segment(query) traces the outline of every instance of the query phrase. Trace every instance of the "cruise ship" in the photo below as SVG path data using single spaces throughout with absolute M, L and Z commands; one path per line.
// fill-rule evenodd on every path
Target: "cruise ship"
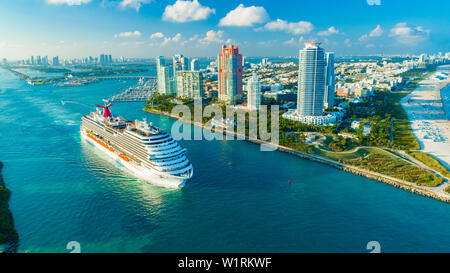
M 109 105 L 103 106 L 97 105 L 97 111 L 83 116 L 80 130 L 82 138 L 97 148 L 116 160 L 139 177 L 154 184 L 160 185 L 166 187 L 179 188 L 183 187 L 193 174 L 193 168 L 186 155 L 186 149 L 181 147 L 168 133 L 160 129 L 149 124 L 144 120 L 129 121 L 121 117 L 113 117 L 110 110 L 112 103 L 107 104 Z

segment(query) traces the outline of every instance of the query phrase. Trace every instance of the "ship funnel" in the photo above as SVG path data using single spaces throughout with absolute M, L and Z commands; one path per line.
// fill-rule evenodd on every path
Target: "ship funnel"
M 112 105 L 112 103 L 107 104 L 109 105 L 104 106 L 96 105 L 96 107 L 104 109 L 103 110 L 103 117 L 106 118 L 112 118 L 112 115 L 109 109 Z

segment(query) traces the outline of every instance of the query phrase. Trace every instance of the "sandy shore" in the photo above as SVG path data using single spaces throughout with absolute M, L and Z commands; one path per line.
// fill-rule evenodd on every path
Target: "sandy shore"
M 436 79 L 435 76 L 441 72 L 445 72 L 450 75 L 450 66 L 440 66 L 435 73 L 426 79 L 420 82 L 418 87 L 402 99 L 401 103 L 405 110 L 411 123 L 412 130 L 416 138 L 419 142 L 421 146 L 421 151 L 425 152 L 440 160 L 443 165 L 450 169 L 450 122 L 446 116 L 444 111 L 443 104 L 441 99 L 440 90 L 450 83 L 450 77 L 443 80 Z

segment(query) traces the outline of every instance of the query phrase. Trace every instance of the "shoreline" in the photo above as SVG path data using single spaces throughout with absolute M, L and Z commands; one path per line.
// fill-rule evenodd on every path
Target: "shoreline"
M 448 148 L 450 145 L 450 122 L 445 111 L 443 99 L 440 92 L 445 88 L 449 88 L 450 78 L 440 81 L 433 78 L 441 71 L 450 71 L 450 66 L 440 66 L 434 73 L 427 78 L 419 82 L 418 86 L 403 98 L 400 102 L 407 115 L 414 136 L 420 145 L 420 152 L 424 152 L 437 159 L 444 166 L 450 169 L 450 151 Z
M 14 226 L 14 222 L 12 214 L 9 208 L 10 191 L 6 188 L 2 174 L 3 164 L 4 163 L 0 162 L 0 253 L 4 252 L 8 253 L 12 253 L 17 251 L 18 241 L 18 234 Z
M 295 150 L 291 148 L 279 145 L 275 145 L 277 149 L 276 150 L 309 160 L 325 164 L 350 173 L 366 177 L 366 178 L 388 184 L 400 189 L 424 196 L 432 198 L 446 203 L 450 203 L 450 194 L 440 192 L 436 192 L 427 187 L 418 185 L 414 183 L 405 181 L 374 172 L 338 162 L 328 158 Z M 183 120 L 176 116 L 169 113 L 155 110 L 145 109 L 144 107 L 143 111 L 172 118 L 210 131 L 217 132 L 216 128 L 208 128 L 204 125 L 190 120 Z M 252 140 L 245 138 L 246 141 L 256 144 L 264 144 L 273 146 L 274 144 L 260 140 Z M 234 136 L 239 137 L 237 133 L 231 131 L 223 130 L 223 134 L 230 134 Z

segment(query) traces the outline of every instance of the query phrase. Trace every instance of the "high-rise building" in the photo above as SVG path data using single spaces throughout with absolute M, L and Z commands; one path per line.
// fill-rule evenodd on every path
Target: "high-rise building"
M 42 59 L 42 65 L 48 65 L 48 56 L 44 56 Z
M 324 125 L 337 122 L 339 114 L 333 113 L 324 114 L 324 103 L 331 103 L 332 95 L 334 100 L 334 89 L 332 93 L 331 84 L 334 88 L 334 69 L 334 57 L 332 53 L 326 55 L 324 50 L 320 47 L 320 43 L 305 43 L 305 48 L 300 50 L 299 59 L 298 91 L 297 98 L 297 110 L 289 110 L 283 114 L 283 118 L 305 123 L 319 125 Z M 331 88 L 326 88 L 328 83 Z M 328 89 L 330 93 L 326 93 Z
M 100 54 L 99 60 L 100 64 L 103 64 L 101 65 L 105 64 L 105 54 Z
M 170 77 L 170 72 L 169 68 L 165 66 L 165 60 L 163 56 L 159 56 L 156 58 L 157 74 L 157 83 L 158 93 L 162 95 L 171 95 L 173 92 L 173 81 Z
M 326 53 L 326 84 L 324 100 L 324 106 L 328 108 L 329 107 L 333 107 L 335 104 L 335 82 L 334 61 L 334 53 L 328 52 L 330 53 Z
M 35 64 L 34 57 L 35 56 L 31 56 L 30 59 L 30 64 L 33 65 Z
M 54 66 L 59 66 L 60 65 L 59 61 L 59 57 L 58 56 L 54 56 L 52 60 L 53 67 Z
M 196 58 L 195 58 L 191 60 L 191 64 L 190 67 L 191 71 L 198 71 L 200 69 L 199 64 L 199 60 Z
M 5 58 L 4 57 L 2 61 L 3 65 L 5 65 L 6 67 L 7 63 L 7 59 Z
M 233 46 L 231 45 L 228 47 L 224 45 L 222 48 L 222 52 L 218 55 L 218 59 L 217 63 L 218 67 L 218 85 L 219 93 L 218 95 L 219 101 L 229 104 L 237 104 L 241 100 L 242 92 L 242 56 L 239 52 L 238 46 Z
M 324 100 L 326 81 L 326 62 L 324 50 L 320 47 L 320 43 L 305 43 L 305 48 L 300 50 L 299 55 L 299 69 L 298 84 L 297 107 L 298 114 L 302 116 L 318 116 L 323 115 L 324 105 Z
M 180 54 L 178 54 L 173 56 L 173 76 L 176 77 L 178 71 L 188 70 L 189 68 L 189 62 L 188 58 Z
M 255 71 L 252 76 L 248 81 L 247 84 L 247 101 L 248 105 L 247 106 L 250 111 L 257 110 L 261 109 L 260 108 L 261 100 L 261 88 L 260 81 Z
M 204 95 L 203 74 L 199 71 L 178 71 L 176 77 L 176 89 L 177 97 L 188 98 L 202 98 Z
M 39 56 L 36 56 L 36 63 L 37 65 L 41 65 L 42 64 L 41 60 L 41 56 L 37 55 Z

